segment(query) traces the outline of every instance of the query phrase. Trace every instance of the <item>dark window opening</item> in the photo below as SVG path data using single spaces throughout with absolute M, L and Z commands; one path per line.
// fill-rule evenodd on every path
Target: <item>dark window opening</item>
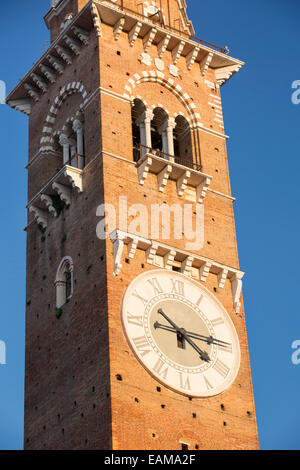
M 197 165 L 194 161 L 193 150 L 190 127 L 188 122 L 185 117 L 180 115 L 175 118 L 176 125 L 173 134 L 175 161 L 187 167 L 197 169 L 195 170 L 200 170 Z
M 163 146 L 162 137 L 157 130 L 153 127 L 151 127 L 151 134 L 152 148 L 155 150 L 163 151 Z
M 140 130 L 138 125 L 134 122 L 132 122 L 132 128 L 133 148 L 133 157 L 135 162 L 137 162 L 140 158 Z
M 181 449 L 185 451 L 189 450 L 189 448 L 187 444 L 182 443 L 181 445 Z
M 66 299 L 67 299 L 71 296 L 72 292 L 72 285 L 71 272 L 69 271 L 68 270 L 65 274 L 65 279 L 66 279 L 65 283 L 66 287 Z
M 133 159 L 137 162 L 140 158 L 141 135 L 140 125 L 142 120 L 143 120 L 143 116 L 146 110 L 145 106 L 141 100 L 135 98 L 133 105 L 131 113 L 132 125 L 132 135 L 133 155 Z

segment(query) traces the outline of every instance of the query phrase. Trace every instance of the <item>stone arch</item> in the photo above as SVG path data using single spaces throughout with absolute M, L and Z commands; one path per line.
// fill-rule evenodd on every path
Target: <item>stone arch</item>
M 173 134 L 174 138 L 174 155 L 180 157 L 182 162 L 187 166 L 193 168 L 193 150 L 191 130 L 190 126 L 188 121 L 183 114 L 178 114 L 175 119 L 175 125 Z
M 137 97 L 132 100 L 131 105 L 131 123 L 132 137 L 133 153 L 134 161 L 138 161 L 140 157 L 141 139 L 142 141 L 141 128 L 141 122 L 145 115 L 147 103 L 141 97 Z
M 56 307 L 61 308 L 65 304 L 67 300 L 71 298 L 73 294 L 73 278 L 74 266 L 72 258 L 69 256 L 65 256 L 61 261 L 58 267 L 56 274 L 55 282 L 56 296 Z
M 162 105 L 158 105 L 158 106 L 153 108 L 153 118 L 151 122 L 151 133 L 152 149 L 159 151 L 164 151 L 163 133 L 160 129 L 163 125 L 163 124 L 167 122 L 169 118 L 169 113 Z
M 187 114 L 186 118 L 191 127 L 203 126 L 200 121 L 201 117 L 199 113 L 196 112 L 196 107 L 188 93 L 184 93 L 183 89 L 179 84 L 175 84 L 175 81 L 171 78 L 167 78 L 164 73 L 157 71 L 145 71 L 140 74 L 136 74 L 128 80 L 128 84 L 125 86 L 125 90 L 124 97 L 131 101 L 135 99 L 134 92 L 135 89 L 139 84 L 149 82 L 157 83 L 164 87 L 173 93 L 176 97 L 182 104 L 186 110 Z
M 82 97 L 83 101 L 80 107 L 81 109 L 87 100 L 87 92 L 84 86 L 81 81 L 77 82 L 71 82 L 63 86 L 59 93 L 54 100 L 53 104 L 50 109 L 45 121 L 40 142 L 40 152 L 44 151 L 53 150 L 53 130 L 57 115 L 63 102 L 71 95 L 75 93 L 80 93 Z

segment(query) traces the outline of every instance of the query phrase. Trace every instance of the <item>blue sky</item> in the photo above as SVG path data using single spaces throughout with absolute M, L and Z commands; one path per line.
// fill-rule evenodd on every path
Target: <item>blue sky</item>
M 300 2 L 296 0 L 217 0 L 210 2 L 187 0 L 189 16 L 193 21 L 197 36 L 221 46 L 228 45 L 231 55 L 247 62 L 245 68 L 222 88 L 223 108 L 226 132 L 229 136 L 228 153 L 231 175 L 232 192 L 236 198 L 235 209 L 241 269 L 245 269 L 244 296 L 261 449 L 300 449 L 299 415 L 300 366 L 293 365 L 291 359 L 293 341 L 300 340 L 299 277 L 299 178 L 300 168 L 299 145 L 300 106 L 291 103 L 292 81 L 300 79 L 300 31 L 299 26 Z M 3 221 L 0 239 L 3 247 L 0 277 L 2 305 L 0 320 L 0 340 L 5 341 L 7 349 L 7 365 L 0 365 L 0 449 L 21 449 L 23 445 L 23 385 L 24 379 L 25 241 L 27 176 L 24 167 L 27 161 L 28 131 L 27 117 L 0 104 L 0 123 L 2 164 L 1 197 L 3 204 Z M 44 41 L 50 37 L 42 19 L 49 6 L 50 0 L 17 1 L 13 4 L 3 1 L 0 5 L 0 47 L 1 53 L 0 80 L 4 80 L 9 92 L 44 52 Z

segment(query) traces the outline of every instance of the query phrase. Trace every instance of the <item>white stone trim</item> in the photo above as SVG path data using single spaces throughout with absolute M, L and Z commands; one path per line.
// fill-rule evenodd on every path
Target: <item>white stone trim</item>
M 66 34 L 63 37 L 64 40 L 68 46 L 73 52 L 76 56 L 80 55 L 81 49 L 81 43 L 73 38 Z
M 122 268 L 122 260 L 124 247 L 126 244 L 133 260 L 137 249 L 141 250 L 145 252 L 145 259 L 148 264 L 154 265 L 157 254 L 160 251 L 163 261 L 163 267 L 170 271 L 175 264 L 175 257 L 181 259 L 181 272 L 185 275 L 189 277 L 193 268 L 199 269 L 199 278 L 201 282 L 206 282 L 209 275 L 212 274 L 217 276 L 218 289 L 223 289 L 225 285 L 226 280 L 230 279 L 233 298 L 233 309 L 236 314 L 240 312 L 241 303 L 242 281 L 244 272 L 207 258 L 200 255 L 188 252 L 161 242 L 148 239 L 116 229 L 108 235 L 114 246 L 114 275 L 118 276 Z
M 217 85 L 221 86 L 228 80 L 236 73 L 241 69 L 242 65 L 238 64 L 234 64 L 236 65 L 232 65 L 220 68 L 215 70 L 215 74 Z
M 49 54 L 46 56 L 48 60 L 54 68 L 59 74 L 62 74 L 64 71 L 65 66 L 64 62 L 60 59 L 56 57 L 51 55 L 52 54 Z
M 48 82 L 42 78 L 42 77 L 35 73 L 31 73 L 30 76 L 35 83 L 38 88 L 40 88 L 43 93 L 44 93 L 47 91 L 48 87 Z
M 234 201 L 237 199 L 229 195 L 215 190 L 211 188 L 209 188 L 208 187 L 207 192 L 223 197 L 232 201 Z
M 38 89 L 38 88 L 32 86 L 31 84 L 25 83 L 24 86 L 25 89 L 31 98 L 36 102 L 38 102 L 41 96 L 41 94 Z
M 238 272 L 233 275 L 231 283 L 232 291 L 234 306 L 234 311 L 236 314 L 240 313 L 241 303 L 242 283 L 242 279 L 243 275 Z
M 125 22 L 125 18 L 122 17 L 115 23 L 113 31 L 114 35 L 114 38 L 117 42 L 123 30 Z
M 40 224 L 44 229 L 47 228 L 48 222 L 48 212 L 37 207 L 33 205 L 30 205 L 29 207 L 29 211 L 33 213 L 36 220 L 38 224 Z
M 19 111 L 27 115 L 30 115 L 32 106 L 32 102 L 33 103 L 31 99 L 22 99 L 18 100 L 9 100 L 7 103 L 8 105 L 14 109 Z
M 42 202 L 44 202 L 50 214 L 51 214 L 55 217 L 57 217 L 57 212 L 53 205 L 53 201 L 52 201 L 51 197 L 45 194 L 41 194 L 40 198 Z
M 158 56 L 161 59 L 166 51 L 171 38 L 172 37 L 168 34 L 166 34 L 166 36 L 161 40 L 157 46 Z
M 195 46 L 187 56 L 186 58 L 187 68 L 189 70 L 191 70 L 194 63 L 197 57 L 200 50 L 200 47 Z
M 130 47 L 134 47 L 133 46 L 140 32 L 142 25 L 143 24 L 139 21 L 137 21 L 130 31 L 128 35 L 128 39 L 129 41 Z
M 100 14 L 97 7 L 93 1 L 92 1 L 90 5 L 93 22 L 97 37 L 102 37 L 102 26 Z
M 143 39 L 143 45 L 145 54 L 146 53 L 148 52 L 155 38 L 157 31 L 158 30 L 154 27 L 152 27 Z
M 164 190 L 167 184 L 170 174 L 172 170 L 172 166 L 170 165 L 166 165 L 157 176 L 158 187 L 158 191 L 160 192 L 164 192 Z
M 55 181 L 52 185 L 53 190 L 55 190 L 58 194 L 59 195 L 61 200 L 67 205 L 70 205 L 71 203 L 71 192 L 70 188 L 66 186 L 56 182 Z
M 66 48 L 58 44 L 54 46 L 57 52 L 64 61 L 69 65 L 71 66 L 73 57 L 70 51 Z
M 200 64 L 200 68 L 202 76 L 205 76 L 209 66 L 212 60 L 214 55 L 213 52 L 209 52 L 202 60 Z
M 66 83 L 55 98 L 53 102 L 54 103 L 50 108 L 49 113 L 46 118 L 45 123 L 48 125 L 43 128 L 42 135 L 40 142 L 41 146 L 39 151 L 54 150 L 51 146 L 47 147 L 43 145 L 45 141 L 45 137 L 48 137 L 48 134 L 52 135 L 53 131 L 53 127 L 60 108 L 62 104 L 71 94 L 78 93 L 82 95 L 83 101 L 86 97 L 87 93 L 84 86 L 81 81 L 73 82 Z M 52 128 L 47 126 L 52 125 Z
M 84 45 L 88 45 L 89 43 L 90 33 L 82 28 L 79 27 L 75 25 L 71 27 L 71 29 L 73 32 Z
M 139 84 L 149 82 L 157 83 L 161 85 L 173 93 L 179 100 L 185 108 L 187 110 L 188 118 L 187 118 L 192 125 L 202 125 L 199 121 L 200 117 L 200 113 L 196 113 L 196 107 L 188 93 L 184 93 L 180 85 L 175 83 L 173 79 L 165 77 L 164 73 L 154 70 L 152 71 L 144 71 L 140 74 L 136 74 L 130 79 L 125 87 L 126 92 L 123 96 L 127 98 L 129 96 L 132 101 L 135 99 L 135 95 L 134 90 Z
M 179 60 L 180 57 L 185 45 L 185 43 L 182 39 L 174 48 L 172 51 L 172 59 L 175 66 Z
M 72 258 L 69 256 L 65 256 L 61 261 L 58 267 L 55 278 L 54 284 L 56 292 L 56 308 L 61 308 L 67 301 L 69 299 L 73 296 L 74 290 L 74 264 Z M 64 278 L 66 272 L 66 268 L 68 268 L 68 271 L 71 275 L 71 291 L 70 296 L 66 297 L 66 289 Z

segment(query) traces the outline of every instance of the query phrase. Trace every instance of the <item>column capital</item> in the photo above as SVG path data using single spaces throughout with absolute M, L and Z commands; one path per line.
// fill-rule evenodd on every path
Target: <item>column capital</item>
M 72 125 L 74 131 L 76 132 L 83 131 L 83 124 L 79 119 L 75 119 L 77 120 L 74 120 L 73 125 L 73 127 Z
M 150 109 L 146 109 L 144 113 L 142 114 L 144 114 L 144 118 L 147 119 L 153 120 L 152 119 L 154 118 L 154 114 Z
M 164 131 L 172 131 L 175 129 L 176 125 L 175 119 L 173 118 L 167 118 L 161 125 L 158 130 L 160 134 Z
M 59 138 L 59 142 L 61 146 L 69 145 L 69 140 L 68 136 L 64 134 L 60 134 Z
M 154 115 L 152 111 L 147 109 L 136 119 L 136 124 L 139 125 L 144 124 L 146 120 L 151 121 L 154 117 Z

